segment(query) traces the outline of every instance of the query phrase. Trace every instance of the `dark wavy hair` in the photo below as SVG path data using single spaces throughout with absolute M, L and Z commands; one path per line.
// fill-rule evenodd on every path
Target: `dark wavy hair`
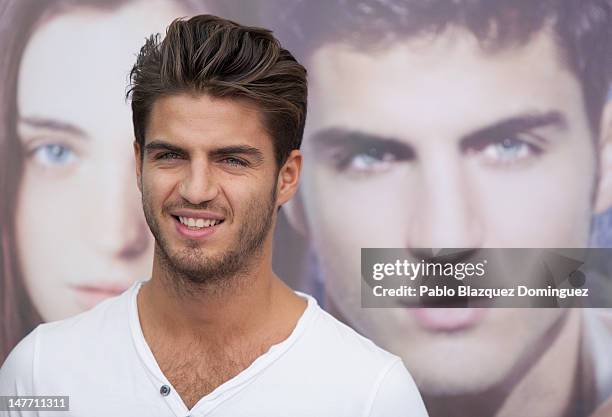
M 612 7 L 609 0 L 357 0 L 287 0 L 278 2 L 285 7 L 275 7 L 273 2 L 267 2 L 269 9 L 267 14 L 275 17 L 280 23 L 277 29 L 279 35 L 302 59 L 306 59 L 315 49 L 328 42 L 343 42 L 361 49 L 378 47 L 394 40 L 426 34 L 437 34 L 450 27 L 459 27 L 467 29 L 475 35 L 485 49 L 494 50 L 522 44 L 528 41 L 532 35 L 547 25 L 551 27 L 566 64 L 580 81 L 592 132 L 598 135 L 602 111 L 606 100 L 612 65 Z M 271 7 L 281 11 L 275 14 Z
M 160 97 L 183 92 L 208 95 L 216 97 L 245 99 L 255 104 L 261 115 L 265 127 L 273 140 L 277 167 L 282 165 L 291 151 L 300 147 L 304 129 L 307 107 L 307 92 L 306 71 L 267 29 L 245 26 L 229 20 L 210 15 L 199 15 L 186 20 L 178 19 L 171 23 L 163 40 L 159 35 L 152 35 L 142 48 L 131 73 L 131 87 L 127 93 L 131 100 L 135 136 L 142 152 L 144 148 L 146 127 L 153 103 Z

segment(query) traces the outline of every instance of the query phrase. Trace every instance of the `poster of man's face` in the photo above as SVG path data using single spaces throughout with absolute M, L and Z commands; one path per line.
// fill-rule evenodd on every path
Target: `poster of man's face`
M 525 402 L 539 389 L 531 390 L 542 372 L 557 381 L 560 391 L 571 394 L 584 349 L 580 348 L 586 327 L 582 312 L 564 309 L 398 308 L 363 308 L 360 287 L 361 248 L 407 248 L 415 260 L 422 259 L 422 248 L 581 248 L 597 244 L 602 232 L 593 225 L 607 217 L 611 201 L 608 123 L 605 103 L 608 75 L 602 76 L 595 92 L 596 73 L 609 72 L 609 62 L 599 54 L 609 54 L 597 7 L 607 10 L 604 2 L 579 5 L 573 12 L 557 1 L 547 5 L 523 2 L 458 2 L 374 1 L 318 3 L 309 7 L 303 2 L 287 13 L 284 29 L 301 48 L 309 74 L 309 116 L 304 141 L 305 164 L 300 199 L 287 209 L 292 226 L 307 237 L 313 249 L 328 308 L 345 321 L 403 358 L 426 398 L 469 399 L 488 392 L 488 412 L 513 411 L 513 403 Z M 592 32 L 585 40 L 571 30 L 572 19 L 589 18 Z M 551 416 L 570 409 L 564 399 L 554 408 L 555 394 L 548 393 Z M 312 26 L 295 28 L 295 21 L 306 21 Z M 438 408 L 448 415 L 452 402 Z

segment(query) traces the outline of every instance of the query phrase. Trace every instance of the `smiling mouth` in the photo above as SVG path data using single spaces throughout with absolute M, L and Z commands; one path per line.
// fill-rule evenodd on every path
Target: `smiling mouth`
M 220 224 L 224 222 L 224 220 L 216 219 L 211 219 L 195 218 L 180 216 L 173 216 L 176 220 L 191 230 L 201 230 L 215 226 Z

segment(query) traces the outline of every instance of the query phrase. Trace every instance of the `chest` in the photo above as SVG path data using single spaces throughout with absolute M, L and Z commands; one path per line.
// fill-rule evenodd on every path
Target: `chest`
M 230 349 L 226 347 L 203 350 L 186 347 L 184 348 L 175 348 L 171 350 L 158 350 L 154 355 L 162 372 L 174 387 L 187 407 L 191 409 L 200 399 L 213 391 L 219 386 L 238 375 L 263 353 L 262 349 Z

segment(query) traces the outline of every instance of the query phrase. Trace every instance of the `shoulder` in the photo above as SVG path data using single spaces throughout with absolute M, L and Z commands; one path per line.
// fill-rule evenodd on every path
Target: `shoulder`
M 38 328 L 40 343 L 43 344 L 45 349 L 55 347 L 59 349 L 65 348 L 73 343 L 77 343 L 82 345 L 88 341 L 95 341 L 98 339 L 112 335 L 117 332 L 118 323 L 127 323 L 128 319 L 129 307 L 130 289 L 122 294 L 106 300 L 89 310 L 63 320 L 41 324 Z
M 370 408 L 368 416 L 373 417 L 408 415 L 416 417 L 426 417 L 427 413 L 423 401 L 416 385 L 413 379 L 399 358 L 388 369 L 382 376 L 370 402 Z
M 326 372 L 325 379 L 334 387 L 344 387 L 348 392 L 359 393 L 369 411 L 369 416 L 392 416 L 405 414 L 406 410 L 410 410 L 410 415 L 419 416 L 427 416 L 423 402 L 413 379 L 400 358 L 379 347 L 375 343 L 315 305 L 312 322 L 304 339 L 304 346 L 310 351 L 304 353 L 317 363 L 321 372 Z
M 39 326 L 31 332 L 16 345 L 8 356 L 0 369 L 0 391 L 1 395 L 35 395 L 32 391 L 34 363 L 36 357 L 38 340 Z
M 21 381 L 30 386 L 32 380 L 37 380 L 47 374 L 51 376 L 58 372 L 64 372 L 68 369 L 72 369 L 74 364 L 111 351 L 119 338 L 129 335 L 128 318 L 129 290 L 122 294 L 104 301 L 90 310 L 63 320 L 41 324 L 18 344 L 8 356 L 2 368 L 1 375 L 2 384 L 11 379 Z
M 309 338 L 314 340 L 320 346 L 324 349 L 328 356 L 335 356 L 343 361 L 355 363 L 357 361 L 362 362 L 378 369 L 389 366 L 390 363 L 400 361 L 398 357 L 377 346 L 374 342 L 360 334 L 355 330 L 331 315 L 317 305 L 315 307 L 313 324 L 309 330 Z

